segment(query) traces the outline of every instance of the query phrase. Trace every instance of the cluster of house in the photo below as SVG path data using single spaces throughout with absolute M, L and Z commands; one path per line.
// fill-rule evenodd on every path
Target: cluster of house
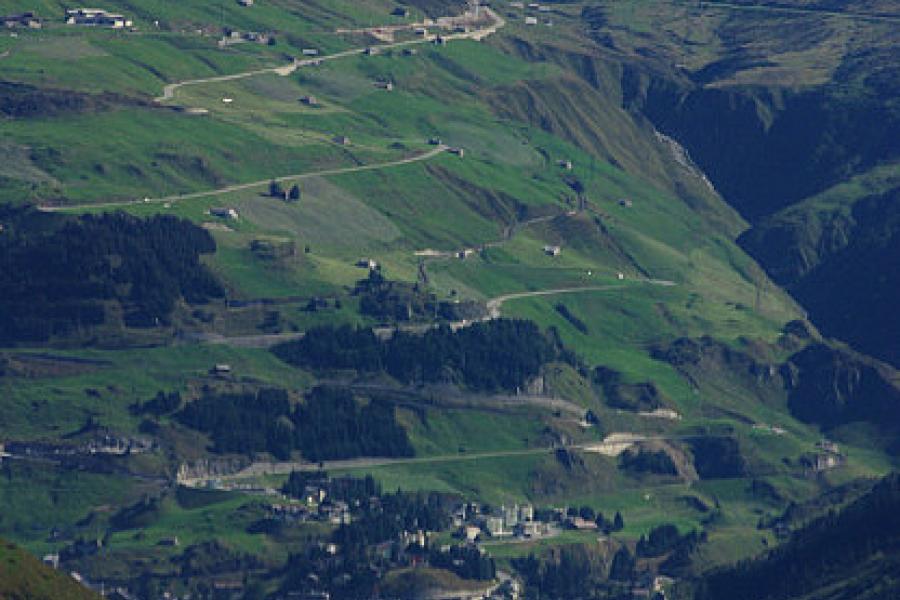
M 242 32 L 235 30 L 228 30 L 223 37 L 219 40 L 218 45 L 223 46 L 246 42 L 252 42 L 264 45 L 272 43 L 272 38 L 268 33 L 252 32 Z
M 77 8 L 66 10 L 64 22 L 69 25 L 95 26 L 116 29 L 128 28 L 133 27 L 133 21 L 123 15 L 96 8 Z M 0 24 L 7 28 L 21 28 L 40 29 L 43 25 L 43 20 L 30 11 L 0 17 Z
M 324 489 L 307 489 L 308 493 L 304 503 L 274 503 L 269 506 L 267 515 L 270 519 L 282 521 L 299 523 L 314 522 L 330 523 L 334 525 L 349 524 L 352 520 L 350 505 L 343 501 L 331 500 Z
M 666 598 L 666 589 L 676 581 L 669 577 L 662 575 L 655 575 L 650 572 L 645 572 L 637 578 L 632 587 L 632 598 Z
M 498 538 L 514 536 L 522 538 L 533 538 L 550 536 L 558 533 L 558 528 L 547 522 L 536 520 L 533 506 L 526 504 L 525 505 L 501 506 L 499 510 L 476 519 L 470 519 L 463 527 L 463 534 L 468 541 L 477 541 L 483 531 L 494 538 Z
M 846 462 L 846 457 L 841 451 L 837 443 L 823 439 L 816 443 L 816 451 L 810 455 L 805 456 L 801 459 L 805 466 L 813 472 L 819 472 L 836 468 L 842 465 Z
M 69 25 L 78 25 L 104 27 L 116 29 L 124 28 L 133 26 L 133 21 L 120 14 L 112 13 L 102 9 L 86 8 L 67 9 L 65 19 L 65 23 Z
M 596 522 L 570 515 L 567 508 L 559 508 L 543 513 L 538 517 L 533 506 L 529 504 L 515 504 L 487 510 L 475 503 L 461 503 L 452 512 L 452 526 L 462 543 L 475 543 L 487 538 L 517 537 L 523 539 L 546 537 L 557 535 L 562 528 L 588 530 L 597 528 Z M 344 501 L 332 499 L 323 485 L 314 482 L 306 485 L 300 502 L 276 502 L 268 506 L 267 515 L 270 519 L 289 522 L 323 522 L 337 525 L 351 523 L 353 506 Z M 397 541 L 404 547 L 411 545 L 425 547 L 433 533 L 424 531 L 402 532 Z M 368 500 L 370 506 L 379 502 L 378 497 L 374 496 Z
M 504 538 L 533 539 L 557 535 L 563 527 L 574 527 L 574 523 L 566 515 L 566 509 L 556 509 L 539 517 L 531 504 L 504 506 L 486 513 L 477 504 L 464 504 L 454 512 L 453 523 L 459 537 L 467 543 L 476 543 L 486 538 Z
M 52 460 L 67 457 L 72 457 L 92 455 L 100 455 L 121 456 L 147 453 L 156 449 L 153 440 L 137 437 L 119 436 L 109 433 L 104 433 L 79 444 L 60 444 L 45 442 L 19 442 L 13 441 L 0 444 L 0 460 L 4 457 L 14 457 Z
M 20 27 L 34 29 L 40 29 L 42 26 L 42 20 L 32 12 L 23 12 L 23 13 L 1 16 L 0 17 L 0 22 L 4 27 L 12 29 Z
M 549 6 L 534 2 L 526 4 L 520 1 L 514 1 L 510 3 L 510 7 L 524 10 L 535 11 L 539 13 L 548 13 L 553 9 Z M 537 25 L 539 21 L 537 16 L 533 14 L 525 15 L 524 21 L 526 25 Z M 547 21 L 548 26 L 553 22 Z

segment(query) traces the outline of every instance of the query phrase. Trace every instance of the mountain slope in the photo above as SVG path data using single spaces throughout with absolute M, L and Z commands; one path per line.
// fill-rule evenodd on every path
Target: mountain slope
M 98 600 L 100 596 L 85 588 L 70 577 L 43 564 L 37 559 L 11 543 L 0 540 L 0 598 L 7 600 Z
M 899 364 L 895 343 L 900 327 L 893 310 L 900 289 L 891 266 L 897 262 L 897 160 L 900 155 L 900 66 L 895 49 L 899 41 L 895 15 L 867 17 L 885 12 L 885 6 L 866 2 L 826 3 L 793 1 L 776 3 L 708 3 L 702 6 L 624 7 L 609 2 L 587 8 L 582 14 L 594 39 L 616 53 L 624 65 L 623 103 L 682 144 L 729 204 L 751 223 L 739 240 L 777 282 L 783 285 L 809 310 L 810 318 L 828 335 L 837 337 L 878 358 Z
M 894 474 L 879 482 L 869 493 L 836 514 L 832 513 L 812 522 L 794 534 L 789 542 L 763 559 L 711 574 L 700 585 L 694 600 L 790 600 L 887 599 L 897 597 L 900 589 L 900 476 Z
M 896 265 L 900 263 L 900 186 L 856 198 L 839 195 L 840 190 L 799 203 L 764 220 L 740 238 L 739 243 L 768 269 L 775 280 L 786 287 L 809 311 L 812 320 L 820 324 L 824 332 L 847 341 L 857 348 L 898 366 L 900 362 L 900 350 L 896 342 L 900 321 L 895 308 L 900 281 Z

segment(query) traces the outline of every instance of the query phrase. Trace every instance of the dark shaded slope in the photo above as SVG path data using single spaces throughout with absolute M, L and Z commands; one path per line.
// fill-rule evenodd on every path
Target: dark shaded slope
M 216 246 L 211 234 L 189 222 L 169 216 L 140 219 L 121 213 L 73 217 L 40 213 L 31 209 L 8 209 L 0 211 L 0 224 L 3 232 L 0 243 L 0 341 L 6 344 L 25 342 L 43 342 L 53 338 L 73 336 L 107 321 L 109 304 L 117 304 L 124 314 L 124 322 L 131 326 L 150 327 L 167 322 L 179 300 L 201 303 L 224 294 L 220 284 L 200 261 L 200 255 L 215 252 Z
M 821 191 L 885 160 L 900 156 L 900 109 L 889 103 L 892 91 L 888 85 L 875 81 L 871 87 L 851 96 L 841 88 L 824 88 L 797 94 L 761 88 L 730 90 L 699 88 L 686 92 L 656 83 L 649 88 L 644 111 L 660 130 L 681 142 L 729 203 L 748 219 L 754 221 Z
M 789 406 L 792 413 L 801 420 L 830 428 L 853 422 L 862 421 L 872 423 L 888 434 L 896 434 L 900 429 L 900 389 L 895 372 L 891 372 L 890 368 L 871 360 L 840 349 L 821 344 L 812 344 L 792 357 L 782 369 L 789 391 Z
M 896 309 L 900 286 L 900 188 L 896 188 L 885 194 L 868 197 L 856 203 L 850 212 L 834 211 L 822 216 L 809 211 L 786 215 L 767 220 L 741 237 L 739 242 L 748 252 L 765 265 L 773 278 L 788 289 L 809 311 L 811 317 L 826 334 L 845 340 L 865 352 L 900 367 L 900 316 Z
M 900 593 L 900 476 L 893 474 L 876 485 L 871 492 L 836 514 L 832 513 L 811 523 L 794 534 L 790 541 L 764 558 L 711 574 L 700 583 L 694 596 L 695 600 L 791 600 L 800 598 L 826 600 L 850 599 L 885 600 L 897 598 Z
M 764 24 L 785 29 L 777 15 L 761 13 L 743 27 L 737 17 L 723 20 L 719 30 L 723 42 L 734 45 L 719 59 L 694 72 L 673 70 L 669 73 L 634 60 L 623 73 L 624 104 L 648 117 L 658 129 L 681 142 L 728 202 L 751 222 L 752 229 L 741 236 L 739 243 L 807 308 L 812 321 L 830 336 L 837 337 L 882 360 L 900 365 L 900 321 L 892 307 L 900 300 L 898 220 L 900 197 L 890 177 L 872 175 L 900 158 L 900 64 L 884 40 L 881 46 L 858 46 L 841 57 L 827 83 L 796 88 L 774 84 L 737 84 L 756 70 L 776 67 L 765 52 L 764 33 L 753 29 Z M 849 187 L 830 197 L 831 206 L 821 207 L 815 198 L 856 176 L 868 178 L 872 186 Z M 797 41 L 823 47 L 840 37 L 840 28 L 832 23 L 818 40 L 797 33 Z M 770 52 L 784 51 L 769 40 Z

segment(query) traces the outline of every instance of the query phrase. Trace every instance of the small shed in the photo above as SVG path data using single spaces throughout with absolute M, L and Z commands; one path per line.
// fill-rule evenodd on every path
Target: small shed
M 542 249 L 546 255 L 555 257 L 561 255 L 561 250 L 560 246 L 556 245 L 547 245 Z
M 209 215 L 221 218 L 233 219 L 235 220 L 239 218 L 238 212 L 234 208 L 218 207 L 214 207 L 209 209 Z

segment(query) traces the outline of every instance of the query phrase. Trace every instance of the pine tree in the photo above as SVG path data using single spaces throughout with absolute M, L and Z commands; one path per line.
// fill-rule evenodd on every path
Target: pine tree
M 610 569 L 609 578 L 618 581 L 628 581 L 633 578 L 635 566 L 635 561 L 631 553 L 626 546 L 622 546 L 614 556 Z
M 283 197 L 284 193 L 281 186 L 278 182 L 273 180 L 269 185 L 269 195 L 273 197 Z

